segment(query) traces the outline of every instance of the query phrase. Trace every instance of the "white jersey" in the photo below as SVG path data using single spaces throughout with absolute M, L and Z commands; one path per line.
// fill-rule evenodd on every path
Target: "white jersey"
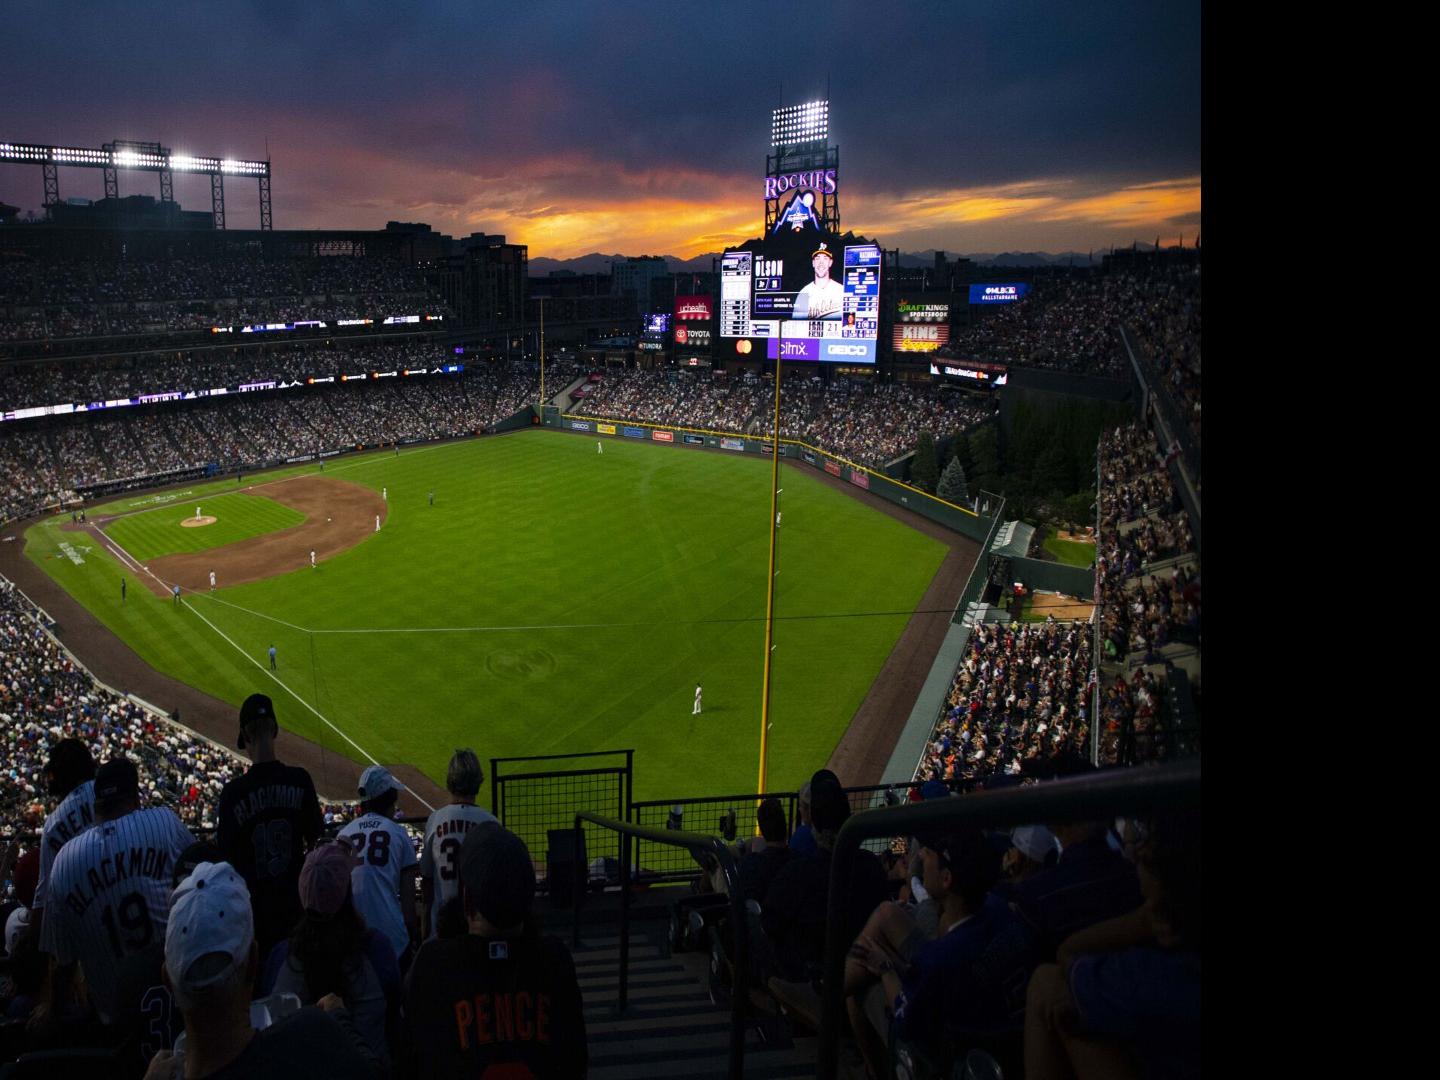
M 44 908 L 49 877 L 55 858 L 68 841 L 91 827 L 94 822 L 94 781 L 89 780 L 73 789 L 46 819 L 43 826 L 37 884 L 32 908 Z
M 460 848 L 466 834 L 477 825 L 498 821 L 491 813 L 473 804 L 449 804 L 433 812 L 427 821 L 420 865 L 421 874 L 431 881 L 433 890 L 431 913 L 432 937 L 439 917 L 440 907 L 459 896 L 458 860 Z
M 417 864 L 417 859 L 407 831 L 392 820 L 373 812 L 364 815 L 343 828 L 337 838 L 350 844 L 363 863 L 352 871 L 353 904 L 368 926 L 384 934 L 393 946 L 398 960 L 410 944 L 401 906 L 400 883 L 402 871 Z
M 115 1021 L 118 975 L 124 959 L 164 939 L 176 860 L 195 840 L 172 810 L 161 807 L 137 810 L 116 820 L 98 824 L 66 843 L 55 860 L 49 884 L 50 898 L 43 923 L 41 946 L 62 964 L 78 962 L 101 1017 L 107 1022 Z
M 796 297 L 793 309 L 793 318 L 797 320 L 834 318 L 842 312 L 844 297 L 844 288 L 839 281 L 829 278 L 822 280 L 818 279 L 805 286 Z

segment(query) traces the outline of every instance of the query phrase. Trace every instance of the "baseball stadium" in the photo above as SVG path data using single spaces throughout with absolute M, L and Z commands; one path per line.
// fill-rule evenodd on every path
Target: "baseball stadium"
M 528 245 L 392 221 L 385 229 L 275 228 L 284 158 L 198 157 L 158 142 L 0 142 L 0 167 L 45 193 L 42 217 L 0 202 L 0 916 L 0 1076 L 257 1075 L 289 1045 L 309 1076 L 837 1077 L 1188 1075 L 1199 1073 L 1200 505 L 1200 240 L 1109 249 L 1080 263 L 1023 266 L 913 257 L 841 225 L 839 156 L 826 99 L 774 108 L 755 237 L 717 244 L 708 262 L 616 257 L 607 268 L 535 274 Z M 224 1057 L 207 1022 L 232 1006 L 254 1041 Z M 199 928 L 200 945 L 176 938 L 238 910 L 248 937 Z M 175 185 L 208 185 L 211 210 L 181 209 Z M 104 199 L 62 199 L 99 171 Z M 1149 965 L 1132 993 L 1129 949 Z M 120 176 L 160 195 L 119 194 Z

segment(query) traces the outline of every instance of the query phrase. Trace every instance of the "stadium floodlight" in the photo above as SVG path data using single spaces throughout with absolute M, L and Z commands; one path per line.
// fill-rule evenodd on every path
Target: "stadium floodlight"
M 822 141 L 828 138 L 828 100 L 819 100 L 799 105 L 779 108 L 772 111 L 772 145 L 777 147 Z

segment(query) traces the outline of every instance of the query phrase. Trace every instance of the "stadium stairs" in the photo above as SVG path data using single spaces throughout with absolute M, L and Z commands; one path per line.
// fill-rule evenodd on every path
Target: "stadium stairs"
M 731 1013 L 727 1003 L 715 1004 L 709 991 L 708 954 L 697 952 L 672 953 L 667 939 L 670 904 L 684 894 L 683 889 L 656 889 L 632 899 L 629 954 L 628 1002 L 623 1014 L 617 1013 L 619 961 L 619 896 L 613 893 L 587 898 L 579 948 L 572 949 L 582 994 L 590 1059 L 589 1080 L 639 1080 L 653 1077 L 668 1080 L 708 1080 L 727 1077 Z M 814 1076 L 817 1039 L 808 1033 L 774 1036 L 767 1043 L 753 1024 L 747 1029 L 743 1075 L 766 1080 Z M 545 909 L 545 931 L 571 941 L 571 913 Z

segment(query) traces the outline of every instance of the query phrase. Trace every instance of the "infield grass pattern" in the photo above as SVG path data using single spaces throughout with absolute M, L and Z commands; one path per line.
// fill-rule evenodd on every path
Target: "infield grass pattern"
M 770 465 L 764 458 L 609 440 L 597 456 L 593 438 L 526 431 L 514 435 L 329 462 L 327 473 L 389 493 L 389 518 L 381 531 L 319 567 L 187 599 L 188 611 L 131 584 L 125 605 L 119 602 L 120 565 L 97 549 L 79 566 L 58 552 L 65 535 L 49 523 L 27 532 L 27 553 L 155 667 L 236 705 L 257 688 L 271 694 L 285 726 L 353 758 L 356 753 L 255 666 L 273 643 L 279 655 L 278 679 L 381 761 L 413 763 L 441 782 L 452 749 L 468 745 L 485 757 L 636 748 L 635 799 L 752 791 L 757 778 Z M 770 787 L 797 787 L 827 760 L 946 553 L 944 545 L 827 487 L 818 477 L 785 468 L 772 697 Z M 160 522 L 223 505 L 212 492 L 235 491 L 231 481 L 187 488 L 182 505 L 155 512 Z M 704 714 L 690 716 L 696 682 L 704 686 Z
M 105 525 L 102 530 L 132 556 L 142 563 L 168 554 L 199 551 L 225 546 L 251 537 L 280 531 L 302 524 L 305 515 L 260 495 L 225 493 L 129 513 Z M 185 527 L 181 522 L 193 516 L 197 504 L 205 516 L 215 516 L 216 522 L 202 527 Z

